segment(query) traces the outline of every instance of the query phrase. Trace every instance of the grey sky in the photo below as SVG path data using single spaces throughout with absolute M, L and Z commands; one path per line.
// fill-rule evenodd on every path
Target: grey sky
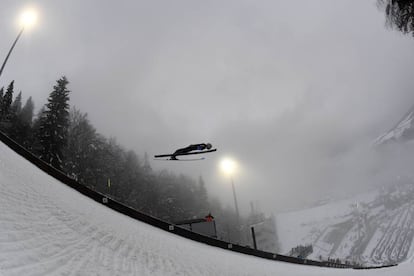
M 151 162 L 156 169 L 165 168 L 195 176 L 203 175 L 211 193 L 232 205 L 229 180 L 220 176 L 217 165 L 223 156 L 232 156 L 240 161 L 241 170 L 234 177 L 240 202 L 246 207 L 250 200 L 258 201 L 265 210 L 281 211 L 309 197 L 314 200 L 345 189 L 354 191 L 364 184 L 378 181 L 378 166 L 385 166 L 369 148 L 369 142 L 391 126 L 414 103 L 412 69 L 414 64 L 413 39 L 386 28 L 384 14 L 378 9 L 374 0 L 308 1 L 45 1 L 32 2 L 3 0 L 0 11 L 1 58 L 5 56 L 18 31 L 15 18 L 27 3 L 32 3 L 40 10 L 40 21 L 37 27 L 23 34 L 0 80 L 0 85 L 6 85 L 14 78 L 16 88 L 23 91 L 23 97 L 33 96 L 37 108 L 44 104 L 56 80 L 63 74 L 70 80 L 71 103 L 87 113 L 99 132 L 108 136 L 115 136 L 121 144 L 142 154 L 147 151 L 149 155 L 168 152 L 191 143 L 210 142 L 219 150 L 201 162 Z

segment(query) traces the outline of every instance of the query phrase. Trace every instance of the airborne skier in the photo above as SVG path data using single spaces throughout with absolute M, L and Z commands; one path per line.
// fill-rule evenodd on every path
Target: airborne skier
M 181 160 L 176 158 L 178 157 L 176 156 L 185 155 L 200 154 L 217 151 L 215 150 L 217 149 L 212 149 L 212 145 L 209 143 L 202 143 L 198 144 L 192 144 L 184 148 L 177 149 L 174 153 L 170 154 L 155 155 L 154 157 L 156 158 L 165 157 L 170 157 L 170 158 L 166 160 Z M 188 161 L 190 160 L 188 159 L 184 159 Z M 200 160 L 204 159 L 203 157 L 202 159 L 198 159 Z

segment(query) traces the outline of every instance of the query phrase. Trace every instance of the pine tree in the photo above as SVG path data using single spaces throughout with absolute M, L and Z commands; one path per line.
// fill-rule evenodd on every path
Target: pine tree
M 76 108 L 72 108 L 69 115 L 69 123 L 67 143 L 64 152 L 65 160 L 64 169 L 67 174 L 83 184 L 93 187 L 95 186 L 97 181 L 96 177 L 99 169 L 96 165 L 99 164 L 95 158 L 98 158 L 96 152 L 99 148 L 99 139 L 95 129 L 88 120 L 87 115 L 82 113 Z
M 61 79 L 57 80 L 57 85 L 54 86 L 54 90 L 50 94 L 44 115 L 44 119 L 41 123 L 39 132 L 40 143 L 42 146 L 41 159 L 58 169 L 62 169 L 63 160 L 62 151 L 66 144 L 67 134 L 67 130 L 69 123 L 69 90 L 67 89 L 68 81 L 64 75 Z
M 9 85 L 6 91 L 6 92 L 2 98 L 1 107 L 0 121 L 5 122 L 9 121 L 10 119 L 10 109 L 13 97 L 14 83 L 14 81 L 12 81 Z
M 46 109 L 43 105 L 36 115 L 37 116 L 33 119 L 31 131 L 32 133 L 31 140 L 32 138 L 31 143 L 28 149 L 34 154 L 39 157 L 42 155 L 43 150 L 42 145 L 40 141 L 41 135 L 41 126 L 45 120 Z
M 5 130 L 6 132 L 9 136 L 11 138 L 20 144 L 21 144 L 22 141 L 20 132 L 22 128 L 22 125 L 19 116 L 22 107 L 21 100 L 22 96 L 22 92 L 20 92 L 16 98 L 15 98 L 10 107 L 9 112 L 9 121 L 10 123 Z
M 33 117 L 34 108 L 34 104 L 31 97 L 26 101 L 25 105 L 21 109 L 21 91 L 14 101 L 12 105 L 12 110 L 14 110 L 15 115 L 12 121 L 12 127 L 9 132 L 10 137 L 23 146 L 29 149 L 33 143 L 32 123 Z
M 12 103 L 10 108 L 11 116 L 16 116 L 21 112 L 22 106 L 22 92 L 20 91 L 18 95 L 16 97 Z
M 1 87 L 0 92 L 0 116 L 1 118 L 2 110 L 2 105 L 4 94 L 4 87 Z
M 378 5 L 381 7 L 385 7 L 386 20 L 388 26 L 395 28 L 405 34 L 410 34 L 414 36 L 414 1 L 410 0 L 378 0 Z
M 33 117 L 34 113 L 34 104 L 32 98 L 33 97 L 29 97 L 26 102 L 21 111 L 19 114 L 19 116 L 23 124 L 31 126 L 32 124 Z

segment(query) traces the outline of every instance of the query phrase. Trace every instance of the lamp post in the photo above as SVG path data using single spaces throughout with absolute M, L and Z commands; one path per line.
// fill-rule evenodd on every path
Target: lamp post
M 0 69 L 0 78 L 7 62 L 14 48 L 20 37 L 25 29 L 35 24 L 37 20 L 37 13 L 32 9 L 23 12 L 20 18 L 20 20 L 22 27 L 16 38 L 13 43 L 5 59 L 2 64 L 1 68 Z
M 18 34 L 7 55 L 0 69 L 0 75 L 1 77 L 4 68 L 8 60 L 8 59 L 16 44 L 24 30 L 24 26 Z
M 224 159 L 223 159 L 220 164 L 221 169 L 226 175 L 230 176 L 234 201 L 235 208 L 236 214 L 237 224 L 239 228 L 240 226 L 240 217 L 238 205 L 237 200 L 235 187 L 233 177 L 233 175 L 237 167 L 237 163 L 233 160 L 228 158 Z
M 231 178 L 231 182 L 233 194 L 234 201 L 236 213 L 237 219 L 237 223 L 240 228 L 240 217 L 238 205 L 237 200 L 236 194 L 235 187 L 232 175 L 230 178 Z

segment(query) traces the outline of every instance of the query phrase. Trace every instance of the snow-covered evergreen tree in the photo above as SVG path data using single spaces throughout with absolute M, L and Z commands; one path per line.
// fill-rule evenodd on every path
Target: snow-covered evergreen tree
M 93 187 L 96 185 L 96 177 L 98 174 L 97 159 L 100 157 L 97 157 L 96 152 L 100 144 L 98 135 L 95 129 L 90 123 L 86 113 L 82 113 L 79 109 L 72 108 L 69 115 L 69 123 L 67 141 L 64 153 L 65 158 L 64 167 L 66 173 L 81 183 Z
M 14 114 L 12 120 L 12 125 L 8 132 L 9 136 L 21 145 L 29 149 L 30 149 L 33 144 L 33 139 L 32 124 L 34 109 L 34 104 L 31 97 L 27 100 L 22 109 L 21 104 L 21 91 L 12 104 L 12 113 Z
M 6 92 L 2 98 L 1 107 L 0 121 L 5 122 L 7 122 L 10 118 L 10 109 L 12 102 L 13 98 L 14 86 L 14 81 L 12 81 L 9 85 L 6 91 Z
M 67 131 L 69 123 L 69 90 L 67 89 L 68 81 L 64 75 L 61 79 L 57 80 L 57 83 L 54 87 L 54 89 L 49 96 L 44 113 L 44 120 L 41 121 L 39 132 L 39 139 L 42 146 L 41 159 L 47 162 L 58 169 L 62 169 L 62 151 L 66 143 L 67 135 Z
M 22 92 L 20 92 L 15 98 L 11 105 L 10 106 L 8 118 L 8 125 L 7 123 L 4 130 L 9 136 L 20 144 L 21 144 L 20 134 L 21 126 L 19 115 L 21 111 L 22 107 L 21 98 L 22 100 Z
M 29 146 L 29 150 L 31 150 L 36 156 L 40 157 L 43 151 L 42 146 L 40 142 L 41 134 L 41 132 L 40 128 L 43 123 L 45 119 L 46 108 L 43 105 L 40 110 L 37 113 L 34 119 L 33 120 L 31 129 L 32 137 L 31 145 Z
M 34 104 L 32 98 L 33 97 L 29 97 L 26 102 L 21 111 L 19 115 L 20 118 L 23 123 L 30 126 L 32 125 L 32 123 L 34 112 Z
M 22 106 L 22 92 L 20 91 L 18 95 L 16 97 L 12 103 L 10 108 L 11 116 L 16 116 L 21 112 Z
M 2 109 L 2 105 L 4 94 L 4 87 L 1 87 L 0 90 L 0 115 L 1 117 Z

